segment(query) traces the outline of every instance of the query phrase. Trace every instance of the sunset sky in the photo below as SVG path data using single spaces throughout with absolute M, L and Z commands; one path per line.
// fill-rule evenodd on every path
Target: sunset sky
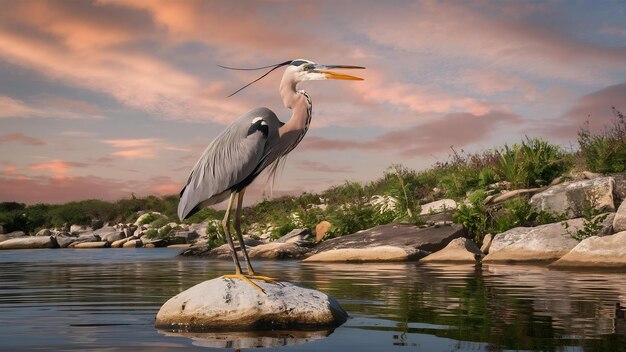
M 300 86 L 312 96 L 314 116 L 307 136 L 290 157 L 274 188 L 274 194 L 298 194 L 304 191 L 319 191 L 348 180 L 369 181 L 378 178 L 392 162 L 419 170 L 446 159 L 451 146 L 473 152 L 519 141 L 526 135 L 543 137 L 569 148 L 576 146 L 576 132 L 586 119 L 596 131 L 611 122 L 611 105 L 626 112 L 626 1 L 473 1 L 152 1 L 128 0 L 68 1 L 4 1 L 0 2 L 0 201 L 55 203 L 92 198 L 112 200 L 137 195 L 178 193 L 204 147 L 230 122 L 253 107 L 267 106 L 284 121 L 291 115 L 282 105 L 277 91 L 282 69 L 229 99 L 225 97 L 263 72 L 224 71 L 217 64 L 245 67 L 262 66 L 302 57 L 319 63 L 367 66 L 361 82 L 341 81 L 306 82 Z M 259 182 L 249 193 L 252 202 L 270 190 Z

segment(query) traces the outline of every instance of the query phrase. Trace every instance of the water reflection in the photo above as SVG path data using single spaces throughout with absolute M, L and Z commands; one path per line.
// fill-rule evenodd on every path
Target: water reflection
M 249 348 L 271 348 L 296 345 L 312 341 L 324 339 L 331 334 L 333 330 L 309 331 L 255 331 L 233 332 L 196 333 L 184 332 L 171 332 L 160 330 L 159 332 L 167 336 L 172 336 L 190 338 L 195 346 L 236 349 Z
M 420 265 L 416 263 L 364 264 L 314 263 L 263 261 L 257 262 L 257 270 L 266 275 L 315 288 L 334 296 L 351 316 L 348 322 L 334 331 L 308 336 L 293 332 L 258 335 L 214 334 L 210 335 L 160 334 L 153 326 L 156 312 L 167 299 L 200 282 L 231 272 L 232 264 L 226 260 L 177 259 L 175 251 L 164 249 L 108 250 L 76 250 L 0 251 L 0 337 L 0 350 L 111 350 L 130 351 L 148 348 L 152 350 L 205 350 L 219 347 L 246 348 L 258 346 L 296 351 L 309 350 L 341 351 L 358 349 L 362 352 L 386 350 L 453 350 L 626 351 L 626 276 L 622 273 L 603 273 L 554 271 L 538 266 L 484 265 Z

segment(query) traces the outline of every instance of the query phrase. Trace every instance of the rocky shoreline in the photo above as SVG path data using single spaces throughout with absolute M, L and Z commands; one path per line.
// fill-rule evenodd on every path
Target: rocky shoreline
M 296 259 L 311 262 L 395 262 L 399 261 L 483 263 L 542 263 L 554 268 L 613 268 L 626 269 L 626 202 L 626 178 L 624 174 L 605 176 L 586 173 L 584 179 L 565 182 L 556 179 L 551 186 L 534 189 L 508 190 L 489 195 L 482 203 L 492 205 L 513 198 L 527 199 L 529 204 L 539 211 L 563 214 L 568 220 L 531 227 L 517 227 L 492 236 L 486 235 L 480 248 L 469 238 L 467 230 L 460 224 L 452 223 L 449 212 L 457 207 L 457 203 L 449 198 L 422 205 L 422 215 L 431 220 L 427 226 L 393 223 L 376 227 L 349 235 L 323 240 L 324 234 L 332 225 L 326 221 L 318 224 L 315 235 L 307 229 L 297 229 L 272 242 L 267 234 L 253 237 L 245 236 L 251 259 Z M 97 229 L 74 225 L 65 231 L 57 229 L 42 229 L 33 237 L 19 231 L 0 235 L 0 249 L 53 248 L 73 248 L 78 249 L 101 248 L 174 247 L 184 248 L 180 255 L 193 257 L 230 258 L 228 247 L 224 245 L 214 248 L 209 245 L 214 234 L 207 230 L 216 224 L 203 223 L 190 225 L 171 223 L 155 230 L 142 221 L 155 213 L 141 215 L 134 223 L 109 224 Z M 148 235 L 162 230 L 166 226 L 172 229 L 165 238 L 156 239 Z M 597 218 L 582 217 L 587 204 L 592 204 Z M 575 233 L 585 233 L 584 239 L 576 239 Z

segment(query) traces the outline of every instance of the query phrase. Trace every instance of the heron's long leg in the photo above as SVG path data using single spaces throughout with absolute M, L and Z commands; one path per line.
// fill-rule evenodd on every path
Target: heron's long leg
M 236 274 L 239 275 L 241 274 L 241 269 L 240 265 L 234 245 L 230 233 L 230 213 L 236 194 L 232 193 L 229 200 L 228 206 L 226 210 L 225 216 L 222 222 L 222 224 L 225 234 L 226 239 L 230 248 L 233 260 L 235 264 L 236 270 Z
M 250 261 L 244 241 L 241 231 L 241 223 L 240 223 L 242 203 L 243 203 L 243 199 L 246 189 L 245 188 L 238 192 L 238 196 L 237 205 L 235 211 L 234 228 L 236 232 L 240 245 L 245 262 L 247 267 L 248 275 L 254 276 L 255 274 Z

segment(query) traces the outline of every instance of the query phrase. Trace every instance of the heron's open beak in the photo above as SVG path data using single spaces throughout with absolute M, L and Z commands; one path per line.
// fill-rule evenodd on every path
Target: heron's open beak
M 314 72 L 318 72 L 323 74 L 328 79 L 354 80 L 363 80 L 363 78 L 331 71 L 329 70 L 336 69 L 365 69 L 365 67 L 348 65 L 316 65 L 314 71 Z

